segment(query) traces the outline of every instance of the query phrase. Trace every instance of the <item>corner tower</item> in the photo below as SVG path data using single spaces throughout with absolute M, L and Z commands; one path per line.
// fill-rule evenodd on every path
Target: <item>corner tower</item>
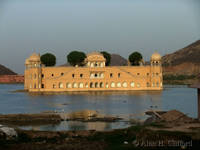
M 40 55 L 35 53 L 33 53 L 30 57 L 26 59 L 25 64 L 25 74 L 24 72 L 25 78 L 24 89 L 28 90 L 39 91 L 39 90 L 41 87 L 41 64 Z
M 161 55 L 156 52 L 153 55 L 152 53 L 151 59 L 150 63 L 151 61 L 151 86 L 154 88 L 161 88 L 161 89 L 163 88 L 163 84 L 162 71 Z

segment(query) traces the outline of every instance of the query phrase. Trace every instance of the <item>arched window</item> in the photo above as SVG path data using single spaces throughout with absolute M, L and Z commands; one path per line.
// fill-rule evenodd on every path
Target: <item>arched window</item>
M 94 88 L 94 85 L 92 81 L 90 84 L 90 88 Z
M 103 88 L 104 86 L 103 82 L 100 83 L 100 88 Z
M 77 83 L 73 83 L 73 88 L 77 88 L 78 87 Z
M 109 88 L 109 84 L 107 82 L 106 84 L 106 88 Z
M 67 83 L 66 86 L 67 88 L 71 88 L 72 87 L 71 83 Z
M 100 75 L 101 78 L 104 78 L 104 74 L 102 72 Z
M 94 67 L 94 63 L 91 63 L 91 67 Z
M 99 86 L 97 81 L 95 84 L 95 88 L 98 88 Z
M 119 72 L 118 74 L 118 78 L 120 78 L 121 74 Z
M 119 88 L 121 87 L 121 83 L 119 81 L 117 84 L 118 89 Z
M 84 86 L 83 82 L 82 84 L 81 82 L 79 85 L 79 88 L 83 88 Z
M 88 83 L 85 83 L 85 87 L 88 88 Z
M 104 67 L 103 62 L 101 62 L 100 65 L 102 67 Z
M 111 74 L 110 72 L 110 78 L 114 77 L 113 76 L 112 72 Z
M 53 88 L 56 88 L 56 86 L 57 85 L 53 84 Z
M 121 85 L 125 88 L 128 86 L 127 82 L 125 82 Z
M 84 77 L 83 76 L 83 74 L 80 74 L 80 78 Z
M 130 87 L 135 87 L 135 83 L 133 82 L 132 81 L 130 85 L 132 86 Z
M 63 88 L 63 83 L 60 82 L 59 84 L 59 88 Z
M 94 73 L 91 73 L 90 76 L 90 78 L 94 78 Z
M 113 88 L 115 87 L 115 83 L 113 81 L 111 84 L 112 89 Z

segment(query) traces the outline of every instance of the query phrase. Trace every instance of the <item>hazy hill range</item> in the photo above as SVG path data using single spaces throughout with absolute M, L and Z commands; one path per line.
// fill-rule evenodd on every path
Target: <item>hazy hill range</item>
M 126 66 L 128 63 L 127 59 L 126 59 L 123 57 L 117 54 L 111 54 L 111 57 L 110 66 Z
M 0 64 L 0 75 L 18 75 L 16 73 L 11 70 Z
M 164 74 L 169 74 L 186 75 L 196 75 L 200 74 L 200 40 L 199 40 L 194 43 L 188 46 L 173 53 L 169 54 L 166 55 L 162 57 L 163 71 Z

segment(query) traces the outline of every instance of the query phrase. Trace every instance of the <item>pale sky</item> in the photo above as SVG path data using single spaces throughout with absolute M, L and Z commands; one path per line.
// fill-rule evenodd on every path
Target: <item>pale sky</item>
M 79 50 L 87 53 L 93 51 L 105 50 L 111 53 L 117 53 L 127 58 L 131 52 L 140 51 L 147 61 L 155 50 L 162 55 L 173 52 L 188 45 L 200 39 L 200 0 L 0 0 L 0 64 L 4 65 L 18 73 L 22 74 L 24 70 L 24 62 L 26 58 L 34 52 L 42 54 L 46 52 L 51 52 L 55 54 L 57 58 L 57 65 L 66 63 L 66 55 L 73 50 Z

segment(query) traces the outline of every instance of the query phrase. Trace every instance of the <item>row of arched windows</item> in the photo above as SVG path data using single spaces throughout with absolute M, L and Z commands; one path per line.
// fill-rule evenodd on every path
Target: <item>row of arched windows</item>
M 113 82 L 109 83 L 99 82 L 81 83 L 83 82 L 78 83 L 76 82 L 70 83 L 70 82 L 65 85 L 61 82 L 58 84 L 58 88 L 110 88 L 108 87 L 113 88 L 126 88 L 128 87 L 128 83 L 126 82 Z M 130 82 L 129 84 L 131 88 L 135 87 L 139 87 L 137 88 L 141 87 L 140 83 Z M 153 82 L 152 85 L 152 87 L 159 87 L 159 82 Z M 151 87 L 150 83 L 148 81 L 146 84 L 147 87 Z M 56 84 L 53 84 L 53 88 L 56 88 Z
M 105 84 L 102 82 L 90 82 L 89 84 L 87 83 L 81 83 L 83 82 L 79 83 L 74 82 L 72 83 L 66 83 L 66 88 L 110 88 L 108 87 L 113 88 L 122 88 L 120 87 L 126 88 L 128 87 L 128 83 L 126 82 L 118 82 L 114 83 L 116 82 L 106 83 Z M 130 83 L 130 87 L 137 87 L 139 88 L 141 86 L 140 83 L 134 84 L 136 83 L 132 82 Z M 162 84 L 161 82 L 159 86 L 159 82 L 153 82 L 152 85 L 152 87 L 157 87 L 162 86 Z M 64 88 L 64 85 L 61 81 L 58 85 L 58 88 Z M 37 87 L 35 83 L 33 87 L 32 86 L 30 83 L 30 88 L 38 88 Z M 150 83 L 148 81 L 146 84 L 147 87 L 151 87 Z M 56 84 L 53 84 L 52 88 L 57 88 Z M 41 88 L 44 88 L 44 84 L 42 84 Z M 39 87 L 40 89 L 40 86 Z

